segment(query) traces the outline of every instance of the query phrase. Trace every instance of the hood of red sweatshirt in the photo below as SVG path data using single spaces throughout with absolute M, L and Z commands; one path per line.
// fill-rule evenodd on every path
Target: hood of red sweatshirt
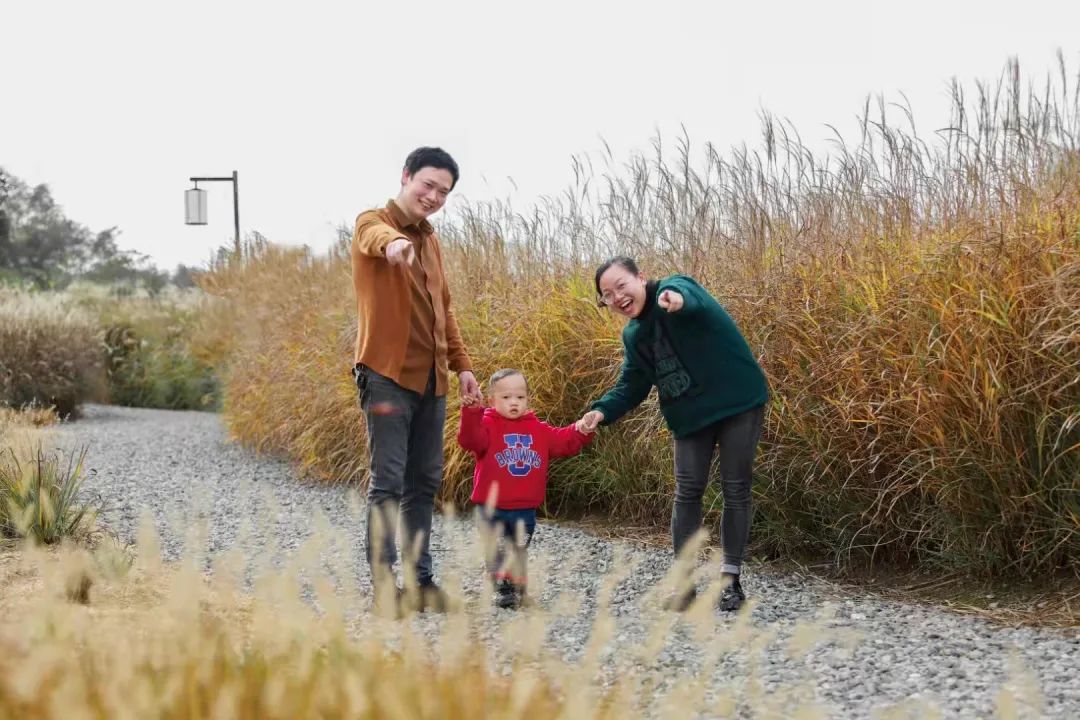
M 487 407 L 484 412 L 484 416 L 497 422 L 511 424 L 516 423 L 537 422 L 537 417 L 532 410 L 528 410 L 522 415 L 515 419 L 507 418 L 503 416 L 493 407 Z

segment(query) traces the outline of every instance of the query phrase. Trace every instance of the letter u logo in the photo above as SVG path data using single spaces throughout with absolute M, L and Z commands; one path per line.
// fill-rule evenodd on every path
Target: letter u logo
M 530 449 L 533 443 L 533 437 L 528 434 L 512 433 L 503 436 L 507 449 L 504 454 L 507 459 L 507 469 L 513 477 L 524 477 L 532 470 L 531 455 Z

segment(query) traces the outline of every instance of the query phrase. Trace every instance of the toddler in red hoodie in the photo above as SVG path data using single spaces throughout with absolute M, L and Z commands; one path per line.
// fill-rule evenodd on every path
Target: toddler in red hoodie
M 476 503 L 494 533 L 495 545 L 493 553 L 489 553 L 488 569 L 496 589 L 496 605 L 503 608 L 519 608 L 525 598 L 527 549 L 535 529 L 537 509 L 544 501 L 550 458 L 577 455 L 595 435 L 579 432 L 574 424 L 556 428 L 538 419 L 529 408 L 528 382 L 519 370 L 503 369 L 493 374 L 488 383 L 489 408 L 468 399 L 462 404 L 458 443 L 476 456 L 472 502 Z

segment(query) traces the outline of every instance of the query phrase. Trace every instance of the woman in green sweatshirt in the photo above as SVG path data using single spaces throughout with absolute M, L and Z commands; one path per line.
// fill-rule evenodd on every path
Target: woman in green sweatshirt
M 722 569 L 727 584 L 718 604 L 723 611 L 736 611 L 746 600 L 739 578 L 750 528 L 752 467 L 769 393 L 766 378 L 741 332 L 719 302 L 692 278 L 680 274 L 649 282 L 631 257 L 614 257 L 596 269 L 595 284 L 602 306 L 629 319 L 622 333 L 625 356 L 617 385 L 595 403 L 578 423 L 581 430 L 590 433 L 599 425 L 610 425 L 644 401 L 653 387 L 657 388 L 661 411 L 674 438 L 676 488 L 671 527 L 675 555 L 702 525 L 702 496 L 708 483 L 711 463 L 718 446 L 724 504 L 720 527 L 724 558 Z M 697 597 L 695 588 L 669 600 L 670 608 L 683 610 Z

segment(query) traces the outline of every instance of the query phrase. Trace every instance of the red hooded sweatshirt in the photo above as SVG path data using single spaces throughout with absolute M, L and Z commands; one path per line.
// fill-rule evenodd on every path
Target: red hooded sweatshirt
M 496 509 L 535 509 L 543 503 L 546 490 L 549 458 L 575 456 L 595 437 L 578 432 L 573 424 L 558 429 L 538 419 L 532 411 L 516 419 L 503 418 L 494 408 L 461 407 L 461 419 L 458 435 L 459 445 L 476 456 L 472 502 L 485 505 L 491 491 L 497 488 Z

